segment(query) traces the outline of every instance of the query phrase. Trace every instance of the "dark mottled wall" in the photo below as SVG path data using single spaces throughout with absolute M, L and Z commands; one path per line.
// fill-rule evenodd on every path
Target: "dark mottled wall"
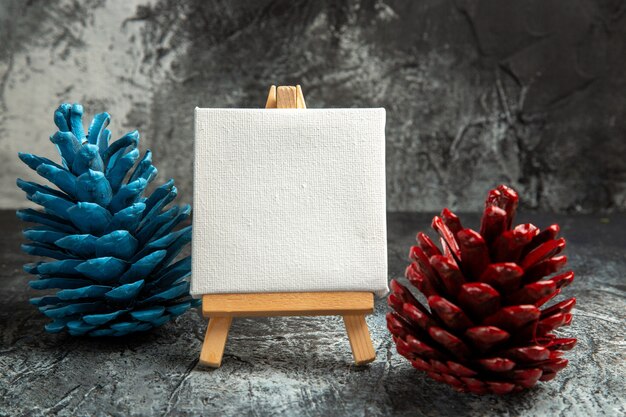
M 388 204 L 389 210 L 437 210 L 444 206 L 465 210 L 480 209 L 486 189 L 502 181 L 520 190 L 526 208 L 553 211 L 625 211 L 626 207 L 626 5 L 622 0 L 551 0 L 305 1 L 283 0 L 247 1 L 159 0 L 148 3 L 140 1 L 36 1 L 0 0 L 0 177 L 3 193 L 0 204 L 8 208 L 24 204 L 13 184 L 15 176 L 29 177 L 13 156 L 18 149 L 51 155 L 52 112 L 58 101 L 83 101 L 91 114 L 107 109 L 115 118 L 112 128 L 119 133 L 136 127 L 142 131 L 142 146 L 153 149 L 161 180 L 175 176 L 183 200 L 191 200 L 192 117 L 194 107 L 261 107 L 269 84 L 302 83 L 309 107 L 385 106 L 388 112 L 387 146 Z

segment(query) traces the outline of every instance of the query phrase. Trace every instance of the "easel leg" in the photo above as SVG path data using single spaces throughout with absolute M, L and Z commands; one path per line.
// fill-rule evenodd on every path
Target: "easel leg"
M 199 362 L 203 365 L 216 368 L 220 367 L 230 326 L 232 321 L 232 317 L 210 317 L 207 330 L 201 352 Z
M 356 365 L 363 365 L 368 363 L 374 361 L 376 355 L 372 343 L 368 327 L 363 314 L 359 315 L 344 315 L 343 317 Z

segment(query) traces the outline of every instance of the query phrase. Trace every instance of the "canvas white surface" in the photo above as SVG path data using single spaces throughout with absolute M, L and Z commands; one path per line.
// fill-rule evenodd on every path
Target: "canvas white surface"
M 312 291 L 371 291 L 382 297 L 387 291 L 386 212 L 385 187 L 385 109 L 209 109 L 195 108 L 194 198 L 191 293 L 196 296 L 209 293 L 305 292 Z

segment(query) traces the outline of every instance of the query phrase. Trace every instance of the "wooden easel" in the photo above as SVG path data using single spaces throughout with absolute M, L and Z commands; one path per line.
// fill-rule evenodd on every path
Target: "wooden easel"
M 289 292 L 285 293 L 214 294 L 203 295 L 202 306 L 203 316 L 210 318 L 199 361 L 203 366 L 220 367 L 229 330 L 233 317 L 295 316 L 338 315 L 343 316 L 355 362 L 359 366 L 375 360 L 375 353 L 364 316 L 373 312 L 374 304 L 373 294 L 369 292 Z M 306 109 L 301 87 L 297 86 L 271 86 L 265 108 L 295 108 Z

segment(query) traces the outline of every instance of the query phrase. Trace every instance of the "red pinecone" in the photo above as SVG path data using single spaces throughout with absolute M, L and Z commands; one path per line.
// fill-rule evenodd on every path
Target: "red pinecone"
M 570 324 L 575 297 L 540 310 L 541 306 L 560 293 L 561 288 L 573 282 L 574 275 L 571 271 L 545 279 L 566 265 L 566 257 L 559 254 L 565 246 L 565 239 L 556 237 L 560 228 L 555 224 L 542 231 L 530 223 L 511 227 L 518 201 L 518 193 L 502 184 L 488 194 L 479 232 L 462 227 L 458 217 L 447 209 L 433 219 L 432 226 L 440 236 L 442 251 L 421 231 L 417 236 L 418 245 L 410 249 L 411 263 L 406 271 L 406 278 L 426 297 L 430 310 L 420 303 L 408 289 L 396 281 L 392 281 L 388 303 L 394 311 L 387 314 L 387 324 L 399 353 L 409 359 L 414 367 L 425 372 L 435 380 L 447 383 L 459 391 L 481 394 L 504 394 L 532 387 L 539 381 L 549 381 L 569 362 L 561 357 L 564 351 L 573 348 L 576 342 L 575 338 L 560 338 L 551 333 L 555 328 Z

